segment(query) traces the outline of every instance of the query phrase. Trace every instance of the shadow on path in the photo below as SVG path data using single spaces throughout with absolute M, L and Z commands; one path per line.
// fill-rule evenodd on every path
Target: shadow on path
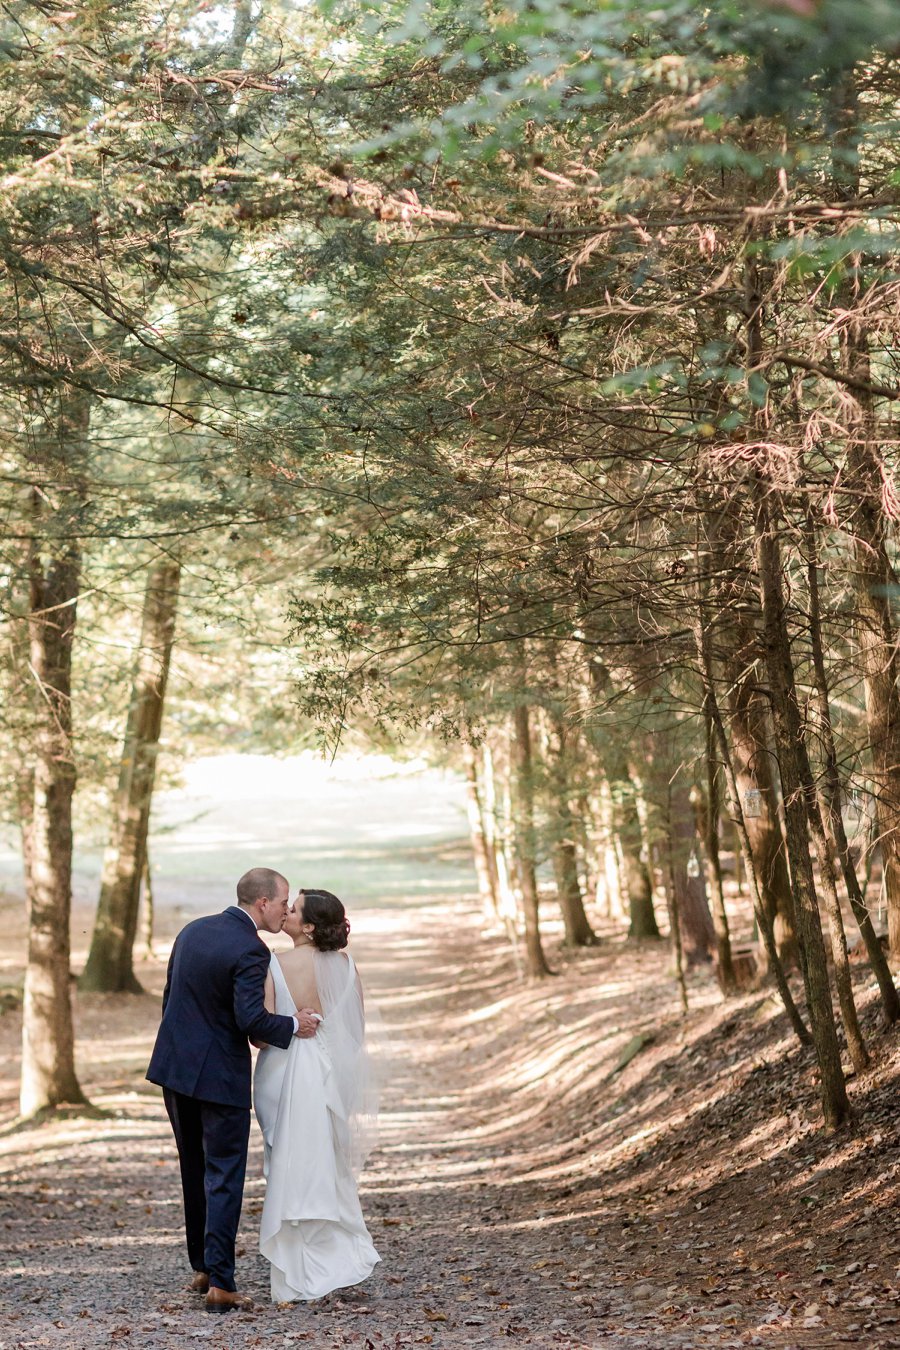
M 157 1020 L 163 963 L 147 966 L 145 997 L 78 996 L 82 1080 L 106 1119 L 71 1118 L 1 1136 L 3 1265 L 0 1274 L 0 1347 L 104 1347 L 259 1346 L 460 1347 L 520 1344 L 653 1350 L 739 1347 L 898 1346 L 895 1221 L 900 1141 L 896 1120 L 897 1060 L 886 1042 L 857 1133 L 830 1141 L 818 1132 L 810 1062 L 789 1042 L 774 1004 L 757 994 L 725 1007 L 705 975 L 694 980 L 691 1017 L 678 1018 L 664 952 L 612 943 L 574 956 L 556 954 L 565 977 L 533 986 L 517 983 L 502 941 L 480 936 L 480 918 L 468 901 L 355 912 L 354 953 L 391 1033 L 395 1059 L 380 1148 L 364 1181 L 362 1202 L 384 1263 L 361 1289 L 307 1306 L 273 1307 L 255 1240 L 263 1193 L 255 1129 L 241 1236 L 240 1283 L 260 1303 L 256 1314 L 213 1320 L 183 1287 L 186 1277 L 175 1153 L 159 1095 L 142 1077 Z M 0 1050 L 14 1062 L 20 1018 L 13 1010 L 0 1017 Z M 639 1033 L 646 1047 L 619 1073 L 623 1048 Z

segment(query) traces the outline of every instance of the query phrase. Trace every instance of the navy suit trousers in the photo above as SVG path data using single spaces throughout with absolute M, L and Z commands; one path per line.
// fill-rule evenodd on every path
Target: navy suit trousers
M 212 1285 L 228 1291 L 235 1291 L 235 1241 L 241 1213 L 250 1127 L 250 1109 L 207 1102 L 164 1088 L 163 1095 L 174 1133 L 180 1162 L 189 1263 L 195 1271 L 208 1273 Z

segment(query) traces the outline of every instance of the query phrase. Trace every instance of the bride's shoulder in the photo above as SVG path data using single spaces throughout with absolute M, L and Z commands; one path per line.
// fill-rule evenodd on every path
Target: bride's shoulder
M 312 958 L 311 953 L 311 948 L 305 947 L 295 947 L 279 954 L 279 959 L 282 965 L 293 967 L 298 967 L 306 964 L 310 962 Z

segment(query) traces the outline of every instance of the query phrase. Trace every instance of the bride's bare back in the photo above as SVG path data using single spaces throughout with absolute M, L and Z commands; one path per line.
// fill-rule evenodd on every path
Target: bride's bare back
M 315 976 L 313 950 L 312 945 L 296 947 L 286 952 L 277 953 L 277 957 L 289 991 L 297 1009 L 311 1009 L 321 1014 L 322 1010 Z M 275 1002 L 274 984 L 270 973 L 267 977 L 265 999 L 267 1009 L 274 1010 Z
M 289 991 L 298 1009 L 311 1009 L 321 1014 L 322 1008 L 315 975 L 314 949 L 312 945 L 303 945 L 282 953 L 278 953 L 277 957 Z M 274 985 L 269 974 L 266 985 L 266 1007 L 274 1009 Z

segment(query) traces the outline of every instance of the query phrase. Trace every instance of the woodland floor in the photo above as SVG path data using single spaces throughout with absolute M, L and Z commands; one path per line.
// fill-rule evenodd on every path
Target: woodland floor
M 396 1059 L 380 1149 L 365 1176 L 362 1202 L 383 1263 L 357 1291 L 309 1305 L 274 1306 L 268 1301 L 267 1270 L 255 1247 L 263 1187 L 255 1126 L 240 1244 L 239 1286 L 258 1300 L 257 1312 L 212 1319 L 187 1291 L 175 1152 L 158 1091 L 142 1079 L 157 1020 L 163 965 L 145 964 L 146 997 L 78 996 L 77 1011 L 81 1079 L 102 1118 L 79 1115 L 39 1127 L 13 1126 L 20 1015 L 12 994 L 0 1019 L 0 1235 L 0 1348 L 192 1347 L 362 1347 L 526 1345 L 672 1350 L 678 1347 L 900 1347 L 898 1036 L 878 1034 L 867 970 L 857 972 L 877 1064 L 851 1088 L 859 1111 L 854 1129 L 830 1139 L 819 1129 L 811 1065 L 788 1038 L 778 1008 L 764 992 L 722 1004 L 707 974 L 691 977 L 691 1014 L 680 1019 L 665 953 L 658 944 L 632 948 L 617 938 L 576 956 L 552 953 L 563 977 L 532 985 L 519 983 L 501 939 L 482 940 L 476 910 L 429 901 L 419 908 L 356 911 L 353 950 L 391 1031 Z

